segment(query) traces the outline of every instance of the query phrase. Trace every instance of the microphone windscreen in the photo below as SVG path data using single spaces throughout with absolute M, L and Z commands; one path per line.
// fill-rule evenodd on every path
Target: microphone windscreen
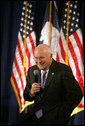
M 35 70 L 33 71 L 34 75 L 34 78 L 36 83 L 40 83 L 40 75 L 39 70 Z
M 38 76 L 39 74 L 39 70 L 34 70 L 33 72 L 35 76 Z

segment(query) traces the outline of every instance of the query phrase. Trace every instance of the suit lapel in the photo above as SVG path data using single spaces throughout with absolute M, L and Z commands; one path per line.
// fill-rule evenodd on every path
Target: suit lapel
M 54 59 L 49 69 L 49 71 L 46 81 L 43 93 L 43 96 L 49 87 L 50 86 L 50 82 L 52 82 L 52 78 L 53 78 L 55 74 L 55 70 L 53 66 L 54 62 L 53 64 L 54 61 Z
M 46 80 L 46 82 L 45 86 L 49 86 L 49 84 L 51 81 L 54 75 L 54 72 L 50 71 L 49 70 L 48 76 Z

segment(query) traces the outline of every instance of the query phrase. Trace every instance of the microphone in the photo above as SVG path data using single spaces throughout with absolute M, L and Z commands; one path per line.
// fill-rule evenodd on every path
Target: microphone
M 34 78 L 36 83 L 40 83 L 40 75 L 39 70 L 35 70 L 33 71 L 34 75 Z
M 39 70 L 35 70 L 33 71 L 34 75 L 34 80 L 36 83 L 40 83 L 40 74 Z M 41 90 L 40 88 L 40 92 L 38 92 L 36 93 L 37 97 L 37 101 L 39 101 L 41 98 L 41 92 L 40 94 Z

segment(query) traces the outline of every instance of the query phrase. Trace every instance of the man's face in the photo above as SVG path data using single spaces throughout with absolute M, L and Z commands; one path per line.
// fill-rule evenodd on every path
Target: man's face
M 47 52 L 49 51 L 37 49 L 35 52 L 35 62 L 37 66 L 38 66 L 40 70 L 44 70 L 48 69 L 49 65 L 50 66 L 52 59 L 52 55 Z

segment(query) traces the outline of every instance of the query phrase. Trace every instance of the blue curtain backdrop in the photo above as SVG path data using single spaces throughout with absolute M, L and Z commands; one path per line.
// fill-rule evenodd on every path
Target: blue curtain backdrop
M 17 42 L 17 37 L 20 24 L 21 10 L 22 12 L 23 1 L 2 1 L 0 2 L 1 16 L 1 120 L 0 118 L 1 124 L 13 124 L 13 122 L 15 122 L 19 114 L 18 107 L 18 105 L 15 94 L 12 87 L 10 80 L 12 68 L 13 60 L 14 60 L 15 50 Z M 37 36 L 37 45 L 38 43 L 38 37 L 40 32 L 38 31 L 39 29 L 40 31 L 42 22 L 43 22 L 41 18 L 42 18 L 46 2 L 41 2 L 41 4 L 40 5 L 38 1 L 37 3 L 36 1 L 32 4 L 38 8 L 36 11 L 35 19 Z M 42 4 L 44 5 L 42 8 Z M 41 17 L 40 15 L 39 13 L 41 13 Z M 43 9 L 40 9 L 41 8 Z
M 0 114 L 1 112 L 0 124 L 4 124 L 6 125 L 13 124 L 15 122 L 19 115 L 18 109 L 18 105 L 15 94 L 12 87 L 10 80 L 11 75 L 12 67 L 15 51 L 16 46 L 17 42 L 17 37 L 20 24 L 20 19 L 23 2 L 24 1 L 2 1 L 0 2 L 1 16 L 1 105 L 0 110 L 1 108 Z M 38 40 L 39 40 L 41 28 L 42 28 L 43 19 L 46 6 L 46 2 L 44 1 L 39 2 L 35 1 L 34 2 L 34 6 L 36 6 L 36 13 L 35 17 L 36 29 L 37 45 L 39 44 Z M 85 29 L 84 31 L 85 23 L 84 25 L 85 20 L 85 16 L 84 1 L 82 1 L 80 2 L 81 12 L 81 25 L 83 32 L 83 36 L 85 36 Z M 62 3 L 61 0 L 58 0 L 57 2 L 59 10 L 59 20 L 61 17 L 61 9 L 63 5 L 63 1 Z
M 1 124 L 10 124 L 14 121 L 16 120 L 17 116 L 17 109 L 18 111 L 17 106 L 18 108 L 17 102 L 14 91 L 13 90 L 12 86 L 10 82 L 11 73 L 13 60 L 16 46 L 17 42 L 17 36 L 19 27 L 19 23 L 20 13 L 19 13 L 21 9 L 21 4 L 22 6 L 21 2 L 18 2 L 4 1 L 0 3 L 1 7 Z M 18 10 L 19 8 L 19 11 Z

